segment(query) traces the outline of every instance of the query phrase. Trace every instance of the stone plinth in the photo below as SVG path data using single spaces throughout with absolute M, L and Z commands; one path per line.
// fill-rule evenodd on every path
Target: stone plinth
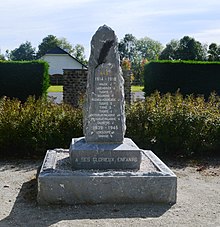
M 69 154 L 67 150 L 49 150 L 46 155 L 38 178 L 38 202 L 43 205 L 54 204 L 86 204 L 117 203 L 150 203 L 154 202 L 159 203 L 167 203 L 172 204 L 176 202 L 177 178 L 173 172 L 158 158 L 150 151 L 141 151 L 141 166 L 139 170 L 135 171 L 127 170 L 120 171 L 80 170 L 72 170 L 69 158 Z
M 109 143 L 105 144 L 101 143 L 100 144 L 96 143 L 94 144 L 86 142 L 84 137 L 82 138 L 73 138 L 70 148 L 70 156 L 71 162 L 73 169 L 98 169 L 102 170 L 111 169 L 117 170 L 124 169 L 139 169 L 141 161 L 141 154 L 140 150 L 132 140 L 128 138 L 123 139 L 125 140 L 121 144 Z

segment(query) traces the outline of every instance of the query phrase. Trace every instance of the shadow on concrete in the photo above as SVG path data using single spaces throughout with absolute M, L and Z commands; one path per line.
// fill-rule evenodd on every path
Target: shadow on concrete
M 92 205 L 75 205 L 69 206 L 59 205 L 43 206 L 39 206 L 36 201 L 37 193 L 37 179 L 33 179 L 29 181 L 24 183 L 17 197 L 13 207 L 9 215 L 4 219 L 0 221 L 0 227 L 15 226 L 36 226 L 40 227 L 42 226 L 46 227 L 64 220 L 94 219 L 109 219 L 132 218 L 156 218 L 161 216 L 167 211 L 171 208 L 171 205 L 163 204 L 136 204 L 112 205 L 108 204 Z

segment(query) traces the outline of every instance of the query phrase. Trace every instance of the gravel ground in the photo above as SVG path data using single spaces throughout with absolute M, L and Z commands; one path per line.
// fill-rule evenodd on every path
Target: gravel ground
M 197 163 L 198 162 L 192 162 L 188 164 L 169 162 L 166 163 L 178 177 L 178 196 L 177 203 L 172 206 L 160 204 L 138 204 L 116 205 L 92 205 L 60 206 L 38 206 L 36 202 L 37 185 L 35 176 L 37 169 L 40 165 L 42 161 L 24 161 L 20 160 L 12 161 L 0 161 L 0 227 L 6 227 L 10 226 L 17 227 L 19 226 L 24 227 L 70 226 L 110 226 L 108 227 L 117 226 L 177 226 L 211 226 L 215 227 L 220 226 L 220 160 L 215 160 Z

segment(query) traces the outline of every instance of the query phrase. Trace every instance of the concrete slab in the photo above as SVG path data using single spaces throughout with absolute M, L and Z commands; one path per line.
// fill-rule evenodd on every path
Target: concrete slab
M 47 151 L 41 170 L 38 177 L 38 203 L 42 205 L 53 204 L 89 204 L 112 203 L 150 203 L 148 202 L 167 203 L 172 204 L 176 202 L 177 186 L 177 178 L 173 172 L 151 151 L 141 151 L 142 157 L 141 165 L 139 170 L 125 170 L 121 171 L 109 170 L 72 170 L 68 150 L 58 149 Z
M 86 143 L 85 138 L 81 137 L 82 138 L 73 138 L 70 147 L 70 158 L 71 164 L 74 169 L 96 169 L 100 170 L 113 169 L 117 170 L 126 169 L 139 169 L 141 161 L 141 151 L 137 146 L 132 140 L 128 138 L 124 138 L 123 143 Z

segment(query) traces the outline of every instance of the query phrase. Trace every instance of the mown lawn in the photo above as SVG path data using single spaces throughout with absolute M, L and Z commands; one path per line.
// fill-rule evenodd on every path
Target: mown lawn
M 63 92 L 63 86 L 59 85 L 57 86 L 50 86 L 47 91 L 50 92 Z
M 63 86 L 59 85 L 57 86 L 50 86 L 47 91 L 50 92 L 63 92 Z M 137 86 L 131 86 L 131 91 L 134 92 L 142 92 L 144 87 L 145 86 L 139 86 L 135 85 Z
M 134 85 L 136 86 L 131 86 L 131 92 L 143 92 L 144 86 Z

